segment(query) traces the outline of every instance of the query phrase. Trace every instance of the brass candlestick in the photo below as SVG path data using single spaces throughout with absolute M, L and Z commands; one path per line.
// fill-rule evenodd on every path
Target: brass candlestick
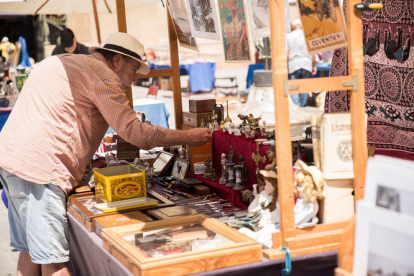
M 228 109 L 229 111 L 228 106 L 228 100 L 226 101 L 227 109 L 227 116 L 225 120 L 223 121 L 226 122 L 232 122 L 232 121 L 229 116 Z

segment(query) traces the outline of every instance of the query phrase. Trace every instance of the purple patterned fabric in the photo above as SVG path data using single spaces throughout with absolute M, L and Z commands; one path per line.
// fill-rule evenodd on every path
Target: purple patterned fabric
M 381 2 L 385 5 L 383 9 L 370 12 L 363 12 L 362 16 L 363 22 L 364 63 L 365 79 L 366 112 L 368 116 L 367 136 L 369 145 L 374 145 L 377 149 L 396 152 L 391 156 L 400 156 L 405 158 L 414 159 L 414 53 L 411 44 L 414 34 L 414 1 L 404 0 L 368 0 L 362 2 Z M 350 106 L 349 91 L 335 91 L 326 94 L 325 113 L 349 111 Z M 347 75 L 347 52 L 346 47 L 335 51 L 330 72 L 331 76 L 342 76 Z M 346 0 L 344 0 L 344 8 L 346 4 Z

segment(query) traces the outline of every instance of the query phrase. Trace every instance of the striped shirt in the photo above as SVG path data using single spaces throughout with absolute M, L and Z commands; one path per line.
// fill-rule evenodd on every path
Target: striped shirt
M 161 127 L 142 122 L 138 119 L 134 110 L 129 107 L 127 98 L 122 88 L 119 77 L 106 65 L 104 58 L 99 52 L 89 56 L 83 55 L 62 55 L 49 57 L 37 65 L 27 80 L 10 116 L 0 134 L 0 167 L 1 167 L 25 180 L 40 184 L 46 184 L 51 183 L 60 186 L 67 194 L 80 183 L 87 165 L 93 156 L 107 130 L 109 125 L 124 139 L 130 143 L 143 149 L 149 149 L 160 143 L 166 135 L 166 129 Z

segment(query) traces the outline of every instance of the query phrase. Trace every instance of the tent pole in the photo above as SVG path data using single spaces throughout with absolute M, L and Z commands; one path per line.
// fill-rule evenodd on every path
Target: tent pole
M 101 44 L 100 28 L 98 15 L 97 10 L 96 4 L 96 0 L 92 0 L 92 4 L 93 8 L 95 22 L 97 35 L 99 45 L 100 44 Z
M 124 0 L 116 0 L 116 7 L 117 17 L 118 27 L 118 31 L 121 32 L 127 33 L 126 17 L 125 8 L 125 4 Z M 132 89 L 131 85 L 127 90 L 126 93 L 127 99 L 128 97 L 130 107 L 133 109 Z
M 37 14 L 49 1 L 50 0 L 47 0 L 35 11 L 34 15 L 38 15 Z

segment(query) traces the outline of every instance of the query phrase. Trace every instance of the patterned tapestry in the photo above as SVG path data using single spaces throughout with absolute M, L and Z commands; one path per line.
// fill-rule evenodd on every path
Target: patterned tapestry
M 366 108 L 368 119 L 367 136 L 369 145 L 373 145 L 379 150 L 388 155 L 405 158 L 414 159 L 414 51 L 410 46 L 414 31 L 414 0 L 367 0 L 368 3 L 379 2 L 385 4 L 383 9 L 370 12 L 363 12 L 362 16 L 363 22 L 363 36 Z M 348 111 L 350 106 L 349 91 L 335 91 L 326 94 L 325 113 Z M 342 76 L 347 75 L 347 51 L 345 47 L 334 52 L 331 68 L 331 76 Z M 344 0 L 344 8 L 346 4 L 346 0 Z M 391 149 L 394 153 L 390 154 Z

